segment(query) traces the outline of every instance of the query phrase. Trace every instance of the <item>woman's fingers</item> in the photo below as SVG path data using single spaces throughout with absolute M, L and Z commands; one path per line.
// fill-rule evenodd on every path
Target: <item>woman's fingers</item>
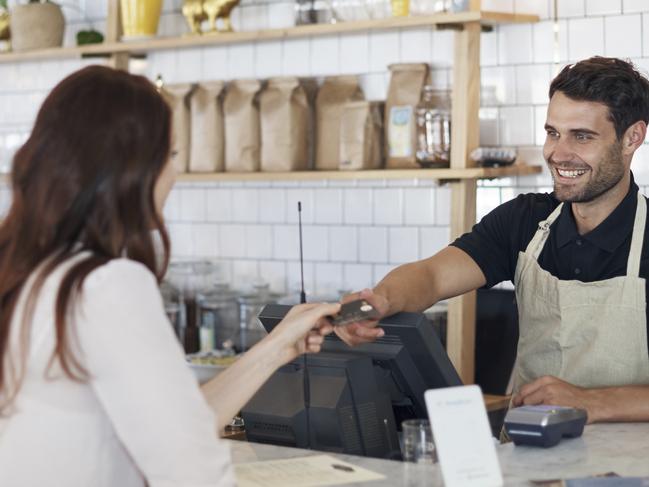
M 306 353 L 310 353 L 315 354 L 320 352 L 321 350 L 321 346 L 319 345 L 309 345 L 311 346 L 307 347 Z
M 303 312 L 313 308 L 319 306 L 319 303 L 304 303 L 302 304 L 294 305 L 288 312 L 285 317 L 286 318 L 292 317 Z
M 307 337 L 307 343 L 310 345 L 317 345 L 322 344 L 324 340 L 324 336 L 323 336 L 319 334 L 309 334 Z
M 318 321 L 315 328 L 314 328 L 316 332 L 323 336 L 330 334 L 334 330 L 334 326 L 325 318 L 322 318 L 318 320 Z

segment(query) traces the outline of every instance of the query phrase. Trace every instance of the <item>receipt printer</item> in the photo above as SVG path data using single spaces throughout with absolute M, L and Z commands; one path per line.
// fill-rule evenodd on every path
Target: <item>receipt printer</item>
M 507 414 L 504 421 L 504 427 L 506 432 L 516 445 L 527 445 L 545 447 L 552 447 L 559 443 L 562 437 L 574 438 L 582 435 L 587 418 L 587 414 L 585 410 L 575 408 L 554 406 L 538 405 L 540 406 L 524 406 L 511 409 Z

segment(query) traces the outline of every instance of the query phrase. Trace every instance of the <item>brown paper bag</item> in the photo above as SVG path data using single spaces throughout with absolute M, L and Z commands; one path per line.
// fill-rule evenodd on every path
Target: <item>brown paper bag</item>
M 223 113 L 224 82 L 219 81 L 200 83 L 193 92 L 190 100 L 191 122 L 189 172 L 222 172 L 224 168 L 224 149 L 225 143 Z
M 340 127 L 340 170 L 381 169 L 383 160 L 383 135 L 382 113 L 385 106 L 382 102 L 359 101 L 346 103 L 343 108 Z
M 261 170 L 271 172 L 305 170 L 310 168 L 310 158 L 313 134 L 313 112 L 310 94 L 313 90 L 313 83 L 293 77 L 270 79 L 266 87 L 260 96 L 261 145 Z
M 415 157 L 416 147 L 416 131 L 415 106 L 419 103 L 422 90 L 429 72 L 429 68 L 427 64 L 420 63 L 414 64 L 395 64 L 390 66 L 391 76 L 385 110 L 385 139 L 387 162 L 387 168 L 418 168 Z
M 337 77 L 327 78 L 318 93 L 316 101 L 316 143 L 315 168 L 319 170 L 338 170 L 340 163 L 339 159 L 340 151 L 340 121 L 344 104 L 348 102 L 362 100 L 364 96 L 355 76 L 341 76 Z
M 189 99 L 192 93 L 193 85 L 189 83 L 183 83 L 181 84 L 166 84 L 161 88 L 160 92 L 164 100 L 170 105 L 172 112 L 172 149 L 175 153 L 175 157 L 172 159 L 175 168 L 178 173 L 183 173 L 187 172 L 189 159 L 189 146 L 190 132 L 191 128 Z
M 260 148 L 261 144 L 260 135 L 259 104 L 258 99 L 260 90 L 262 86 L 260 81 L 254 80 L 239 80 L 231 83 L 228 87 L 224 102 L 225 138 L 225 170 L 229 172 L 249 172 L 260 171 Z

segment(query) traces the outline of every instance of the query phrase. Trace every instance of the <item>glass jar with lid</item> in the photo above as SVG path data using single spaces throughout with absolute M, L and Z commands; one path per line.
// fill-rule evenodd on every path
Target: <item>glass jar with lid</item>
M 430 85 L 425 85 L 423 91 L 422 99 L 416 108 L 417 136 L 416 160 L 420 166 L 430 168 L 450 167 L 451 129 L 451 99 L 449 90 L 440 90 Z
M 266 336 L 267 334 L 258 318 L 260 312 L 266 304 L 276 303 L 283 295 L 271 292 L 268 284 L 260 281 L 253 284 L 253 292 L 238 297 L 240 323 L 238 339 L 235 344 L 235 348 L 240 352 L 244 352 L 253 346 Z
M 199 307 L 200 333 L 201 351 L 222 350 L 229 350 L 233 349 L 239 330 L 239 304 L 237 299 L 239 295 L 236 291 L 232 290 L 227 283 L 217 282 L 214 286 L 205 292 L 199 294 L 198 301 Z
M 181 340 L 186 353 L 194 353 L 200 351 L 200 339 L 197 298 L 200 293 L 208 289 L 217 271 L 217 264 L 207 261 L 180 261 L 171 263 L 168 270 L 168 278 L 171 283 L 179 292 L 180 312 L 183 316 L 182 322 L 184 326 L 181 332 Z
M 160 286 L 160 292 L 163 299 L 164 310 L 175 333 L 178 339 L 182 342 L 182 332 L 184 328 L 184 313 L 182 313 L 180 304 L 181 300 L 180 291 L 168 281 L 163 281 Z

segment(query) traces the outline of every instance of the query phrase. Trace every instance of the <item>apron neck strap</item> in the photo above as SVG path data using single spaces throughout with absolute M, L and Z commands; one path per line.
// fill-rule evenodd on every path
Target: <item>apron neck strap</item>
M 637 197 L 637 205 L 633 230 L 631 244 L 627 266 L 627 276 L 635 277 L 639 277 L 640 262 L 644 238 L 647 209 L 646 201 L 643 195 L 638 190 Z
M 560 203 L 554 211 L 549 215 L 547 219 L 538 223 L 538 229 L 529 243 L 525 251 L 525 253 L 531 256 L 534 260 L 538 260 L 540 254 L 546 241 L 550 231 L 550 227 L 559 216 L 563 207 L 563 203 Z

